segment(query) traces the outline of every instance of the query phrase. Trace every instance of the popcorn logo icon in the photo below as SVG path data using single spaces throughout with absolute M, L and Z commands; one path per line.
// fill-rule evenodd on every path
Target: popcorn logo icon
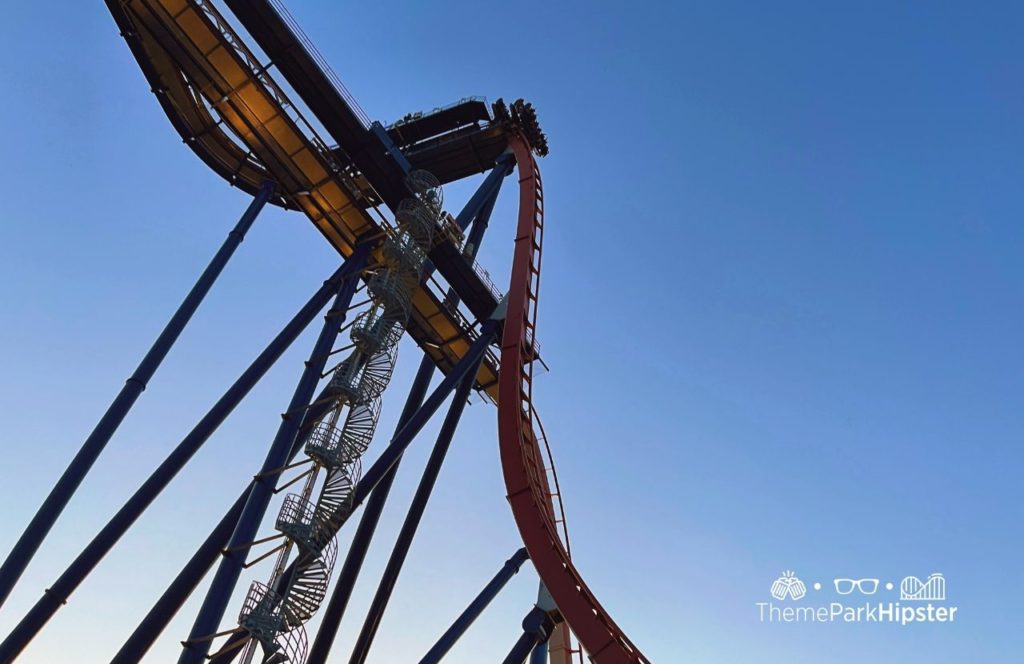
M 794 600 L 798 600 L 806 594 L 806 588 L 803 582 L 791 571 L 784 571 L 782 575 L 775 580 L 771 587 L 770 591 L 773 598 L 777 600 L 782 601 L 788 597 Z

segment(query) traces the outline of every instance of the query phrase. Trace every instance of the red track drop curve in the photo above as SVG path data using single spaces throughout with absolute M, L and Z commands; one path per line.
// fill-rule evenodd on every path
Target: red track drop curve
M 560 537 L 551 505 L 551 496 L 542 455 L 534 427 L 534 410 L 532 406 L 533 354 L 543 238 L 543 193 L 540 173 L 527 142 L 518 136 L 511 141 L 518 167 L 520 202 L 506 318 L 501 345 L 498 408 L 498 427 L 500 454 L 507 494 L 518 529 L 538 574 L 553 598 L 562 616 L 594 662 L 601 664 L 649 663 L 615 623 L 590 591 L 574 566 Z

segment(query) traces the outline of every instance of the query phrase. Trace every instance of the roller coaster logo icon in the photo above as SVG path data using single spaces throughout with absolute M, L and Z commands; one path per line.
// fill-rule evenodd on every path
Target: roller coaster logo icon
M 900 599 L 908 601 L 946 600 L 946 592 L 945 577 L 940 573 L 933 573 L 924 582 L 914 576 L 907 576 L 900 583 Z

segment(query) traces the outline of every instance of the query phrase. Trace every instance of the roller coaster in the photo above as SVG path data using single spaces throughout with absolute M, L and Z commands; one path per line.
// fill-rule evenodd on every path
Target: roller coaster
M 504 663 L 566 664 L 587 658 L 599 664 L 648 662 L 602 607 L 573 564 L 554 462 L 533 398 L 535 367 L 544 364 L 536 332 L 544 232 L 544 192 L 537 160 L 549 150 L 532 104 L 467 98 L 430 112 L 410 114 L 389 126 L 370 120 L 277 0 L 223 0 L 243 36 L 210 0 L 106 0 L 106 5 L 164 112 L 187 146 L 217 174 L 254 197 L 247 210 L 54 487 L 0 569 L 0 603 L 6 601 L 37 549 L 266 204 L 303 212 L 340 256 L 342 264 L 81 552 L 0 644 L 0 662 L 15 659 L 296 338 L 327 307 L 324 324 L 260 469 L 118 651 L 113 662 L 138 663 L 211 570 L 214 576 L 182 648 L 179 663 L 257 661 L 267 664 L 326 662 L 402 457 L 416 435 L 451 395 L 448 411 L 350 658 L 352 664 L 365 662 L 467 400 L 475 392 L 496 405 L 499 449 L 506 494 L 523 543 L 420 661 L 439 662 L 527 559 L 539 575 L 538 597 Z M 518 208 L 509 288 L 503 296 L 475 259 L 503 182 L 517 172 Z M 406 332 L 424 354 L 394 435 L 364 471 L 364 457 L 375 437 L 381 401 L 394 369 L 397 344 Z M 457 215 L 444 211 L 443 185 L 483 173 L 488 174 Z M 245 572 L 266 560 L 265 581 L 253 580 L 234 621 L 226 618 L 233 593 Z M 339 572 L 337 534 L 361 506 L 362 514 Z M 288 488 L 269 536 L 258 532 L 276 495 Z M 310 644 L 305 625 L 321 609 L 321 626 Z M 444 376 L 428 395 L 435 370 Z M 365 292 L 365 302 L 353 304 L 356 292 Z

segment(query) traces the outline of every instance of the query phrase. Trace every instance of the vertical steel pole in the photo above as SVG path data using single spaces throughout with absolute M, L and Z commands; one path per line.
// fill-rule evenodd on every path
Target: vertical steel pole
M 530 664 L 548 664 L 548 646 L 547 639 L 537 644 L 533 650 L 530 659 Z
M 528 554 L 525 548 L 521 548 L 508 560 L 495 576 L 455 621 L 420 661 L 419 664 L 438 664 L 442 659 L 516 573 L 528 558 Z
M 474 384 L 475 375 L 467 374 L 458 385 L 415 494 L 369 609 L 362 628 L 357 638 L 349 664 L 363 664 L 366 660 L 374 638 L 423 515 Z
M 279 475 L 278 469 L 286 465 L 291 450 L 296 441 L 303 414 L 311 401 L 354 295 L 361 271 L 365 266 L 372 245 L 363 242 L 346 262 L 352 266 L 350 274 L 339 290 L 332 310 L 327 314 L 325 323 L 316 342 L 267 454 L 261 470 L 250 486 L 249 497 L 239 517 L 220 564 L 179 658 L 179 664 L 197 664 L 203 661 L 209 651 L 211 640 L 201 638 L 216 632 L 263 518 L 276 488 Z
M 140 395 L 207 294 L 273 192 L 274 184 L 267 182 L 261 187 L 256 196 L 152 346 L 109 407 L 53 488 L 0 568 L 0 606 L 2 606 L 44 539 L 99 456 Z
M 76 558 L 71 564 L 0 645 L 0 662 L 11 661 L 21 652 L 91 571 L 178 473 L 319 312 L 336 292 L 342 279 L 348 277 L 349 271 L 343 264 L 326 282 L 217 402 Z

